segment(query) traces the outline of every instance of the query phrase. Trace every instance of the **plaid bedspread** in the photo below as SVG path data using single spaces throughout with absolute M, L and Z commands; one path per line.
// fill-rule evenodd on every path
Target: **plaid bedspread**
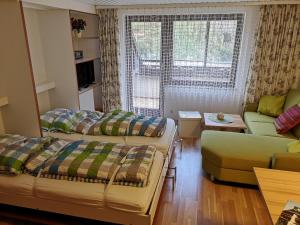
M 141 187 L 146 185 L 149 173 L 152 165 L 154 154 L 156 150 L 155 147 L 149 146 L 131 146 L 120 144 L 101 142 L 94 141 L 94 142 L 83 141 L 81 140 L 70 144 L 57 156 L 49 160 L 42 171 L 41 176 L 47 178 L 68 180 L 85 182 L 108 183 L 112 178 L 115 173 L 115 183 L 123 185 L 128 185 Z
M 19 142 L 5 146 L 5 147 L 0 148 L 0 173 L 11 174 L 16 175 L 22 173 L 25 162 L 33 155 L 37 153 L 42 151 L 44 146 L 48 144 L 52 141 L 52 138 L 30 138 L 24 142 Z
M 103 116 L 101 120 L 97 122 L 89 129 L 88 134 L 93 135 L 98 135 L 121 136 L 141 136 L 154 137 L 158 137 L 162 136 L 164 132 L 166 127 L 167 119 L 162 117 L 151 117 L 140 115 L 133 114 L 135 113 L 118 110 L 109 113 Z
M 119 110 L 114 110 L 103 115 L 102 113 L 94 111 L 74 111 L 66 109 L 57 109 L 48 112 L 41 116 L 42 126 L 43 124 L 43 130 L 52 131 L 58 131 L 66 133 L 75 132 L 85 134 L 99 136 L 97 135 L 120 136 L 135 136 L 158 137 L 163 136 L 167 123 L 167 119 L 162 117 L 152 117 L 133 114 L 135 113 Z

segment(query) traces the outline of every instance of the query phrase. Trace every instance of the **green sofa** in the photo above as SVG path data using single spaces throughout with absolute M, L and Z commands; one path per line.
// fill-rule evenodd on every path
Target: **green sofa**
M 244 114 L 244 119 L 247 126 L 246 134 L 229 132 L 215 131 L 203 131 L 201 138 L 202 167 L 211 177 L 219 180 L 226 181 L 250 184 L 257 184 L 256 178 L 253 169 L 254 167 L 271 168 L 283 170 L 300 171 L 300 154 L 287 152 L 287 144 L 300 138 L 300 125 L 295 128 L 290 132 L 283 135 L 277 134 L 274 124 L 275 118 L 263 115 L 256 112 L 258 106 L 252 105 L 248 105 Z M 292 90 L 288 93 L 284 107 L 284 111 L 296 104 L 300 104 L 300 90 Z

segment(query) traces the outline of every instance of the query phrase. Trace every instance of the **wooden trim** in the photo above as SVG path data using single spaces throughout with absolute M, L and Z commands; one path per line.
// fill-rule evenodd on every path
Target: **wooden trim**
M 23 30 L 25 35 L 26 44 L 26 48 L 27 50 L 30 67 L 30 74 L 32 85 L 33 90 L 34 94 L 35 105 L 35 109 L 37 113 L 37 115 L 40 115 L 39 107 L 38 103 L 37 94 L 36 90 L 34 77 L 32 63 L 30 52 L 28 37 L 26 28 L 24 12 L 23 8 L 23 4 L 21 0 L 19 3 L 19 4 L 21 12 L 23 26 Z M 39 130 L 40 134 L 40 137 L 42 137 L 42 133 L 41 122 L 39 116 L 36 118 L 38 121 Z

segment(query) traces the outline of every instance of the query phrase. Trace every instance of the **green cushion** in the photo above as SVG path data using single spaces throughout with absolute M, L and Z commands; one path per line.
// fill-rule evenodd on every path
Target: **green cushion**
M 260 113 L 254 112 L 245 112 L 244 115 L 244 119 L 246 123 L 253 122 L 261 122 L 270 123 L 274 123 L 275 118 L 273 117 L 269 117 L 271 116 L 264 115 Z
M 258 109 L 258 113 L 259 112 L 265 115 L 276 117 L 280 115 L 283 111 L 283 106 L 285 102 L 285 96 L 273 96 L 267 95 L 269 96 L 264 96 L 260 98 Z
M 288 151 L 288 152 L 293 153 L 300 153 L 300 141 L 297 140 L 297 141 L 292 142 L 287 145 Z
M 289 108 L 297 104 L 299 104 L 300 107 L 300 90 L 290 90 L 287 95 L 284 106 L 284 111 L 285 111 Z
M 265 136 L 282 137 L 280 138 L 284 137 L 294 139 L 297 138 L 290 132 L 283 134 L 278 134 L 275 127 L 273 123 L 255 122 L 249 122 L 247 123 L 248 131 L 251 133 L 257 135 Z
M 273 137 L 252 135 L 237 133 L 230 132 L 212 131 L 204 131 L 201 138 L 201 149 L 203 160 L 208 160 L 216 166 L 223 168 L 240 170 L 253 171 L 253 167 L 269 168 L 274 153 L 281 153 L 287 151 L 287 144 L 293 141 L 293 140 L 285 138 L 279 138 Z

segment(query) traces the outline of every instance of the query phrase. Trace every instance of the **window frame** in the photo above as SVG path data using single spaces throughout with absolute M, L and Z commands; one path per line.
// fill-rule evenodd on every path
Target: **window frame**
M 132 56 L 132 52 L 134 48 L 134 44 L 132 29 L 132 22 L 161 22 L 161 45 L 160 54 L 161 56 L 159 61 L 160 79 L 161 79 L 160 88 L 159 109 L 151 109 L 155 115 L 157 110 L 162 113 L 164 105 L 163 98 L 164 100 L 164 88 L 169 85 L 174 86 L 189 86 L 206 88 L 218 86 L 224 88 L 234 89 L 236 84 L 237 69 L 240 56 L 240 51 L 242 43 L 242 39 L 244 26 L 245 13 L 216 13 L 214 14 L 195 14 L 187 15 L 183 14 L 175 15 L 170 14 L 164 15 L 127 15 L 125 18 L 125 33 L 126 41 L 130 47 L 126 49 L 126 59 L 127 65 L 126 72 L 128 97 L 131 99 L 128 101 L 130 109 L 134 111 L 133 102 L 133 97 L 132 88 L 133 83 L 132 79 L 133 69 L 135 63 Z M 218 80 L 212 81 L 199 80 L 189 81 L 184 79 L 174 79 L 173 70 L 174 66 L 173 53 L 174 21 L 207 21 L 208 25 L 212 21 L 223 21 L 225 20 L 236 20 L 237 22 L 233 51 L 233 56 L 230 69 L 229 81 L 222 81 Z M 207 26 L 205 45 L 204 67 L 198 66 L 204 69 L 210 68 L 208 69 L 215 68 L 207 66 L 207 64 L 210 26 Z M 215 67 L 219 69 L 223 69 L 227 67 Z M 147 110 L 149 109 L 138 108 L 141 110 Z M 155 60 L 147 60 L 150 61 L 157 61 Z M 185 85 L 182 85 L 183 81 Z

